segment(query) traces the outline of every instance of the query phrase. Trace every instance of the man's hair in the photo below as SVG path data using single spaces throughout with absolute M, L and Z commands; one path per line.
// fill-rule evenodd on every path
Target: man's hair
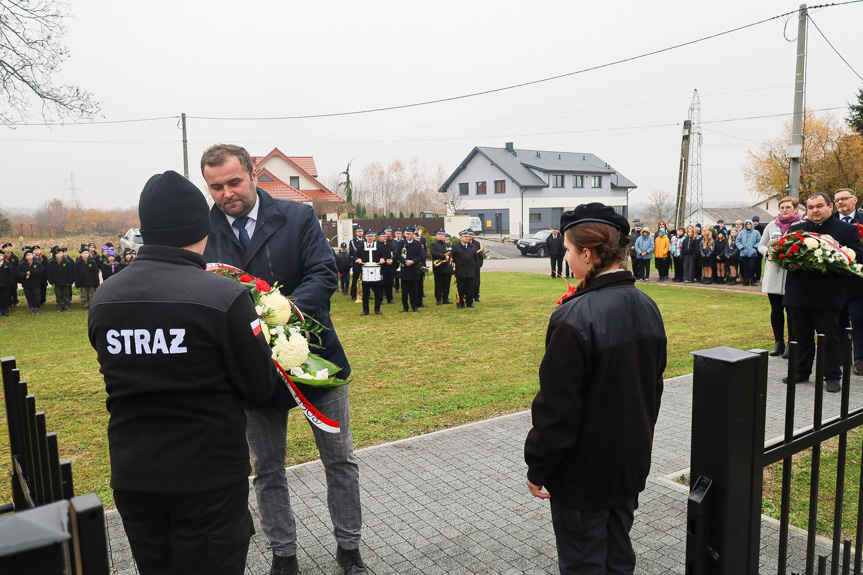
M 856 194 L 853 189 L 847 188 L 842 188 L 837 190 L 833 193 L 835 198 L 835 195 L 841 192 L 848 192 L 854 196 L 856 197 Z
M 832 198 L 827 194 L 823 192 L 816 192 L 807 197 L 806 202 L 808 209 L 808 201 L 811 199 L 820 197 L 824 200 L 827 205 L 833 204 Z
M 229 156 L 235 156 L 251 177 L 253 173 L 253 167 L 250 155 L 244 147 L 227 144 L 216 144 L 209 147 L 204 153 L 201 159 L 201 168 L 202 174 L 206 166 L 213 167 L 221 166 L 227 161 Z
M 799 202 L 798 198 L 790 196 L 786 196 L 782 198 L 781 198 L 778 203 L 777 205 L 780 206 L 784 203 L 788 202 L 792 203 L 793 207 L 796 208 L 799 206 Z
M 590 249 L 593 255 L 592 266 L 588 271 L 583 281 L 578 284 L 576 291 L 583 289 L 591 278 L 599 272 L 612 267 L 621 267 L 628 259 L 627 255 L 630 242 L 629 236 L 623 233 L 617 228 L 611 225 L 599 222 L 585 222 L 568 228 L 565 233 L 567 239 L 580 251 L 586 248 Z

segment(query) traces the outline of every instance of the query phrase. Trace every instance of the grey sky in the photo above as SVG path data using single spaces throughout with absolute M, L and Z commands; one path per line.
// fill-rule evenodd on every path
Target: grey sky
M 91 90 L 102 103 L 107 121 L 168 116 L 253 117 L 331 113 L 412 103 L 485 90 L 579 70 L 713 34 L 797 9 L 798 3 L 774 1 L 571 2 L 456 1 L 284 2 L 264 0 L 248 5 L 218 0 L 152 0 L 144 4 L 99 0 L 73 1 L 74 18 L 67 21 L 66 43 L 72 53 L 59 78 Z M 639 185 L 631 201 L 642 201 L 652 189 L 676 189 L 680 136 L 694 88 L 700 90 L 703 121 L 791 113 L 795 59 L 796 15 L 778 20 L 659 55 L 532 86 L 442 104 L 354 116 L 288 121 L 188 120 L 190 177 L 203 188 L 197 163 L 203 150 L 215 141 L 242 144 L 253 154 L 264 154 L 276 146 L 289 155 L 313 155 L 323 179 L 352 161 L 357 174 L 367 162 L 418 158 L 431 169 L 440 163 L 449 174 L 475 145 L 502 146 L 509 140 L 520 148 L 594 153 Z M 183 172 L 181 135 L 176 118 L 138 124 L 0 128 L 0 148 L 7 173 L 0 206 L 32 208 L 53 197 L 69 198 L 67 178 L 74 172 L 80 200 L 88 207 L 133 206 L 148 176 L 169 169 Z M 785 117 L 704 124 L 703 171 L 705 202 L 753 198 L 745 189 L 741 171 L 747 149 L 780 133 Z M 846 106 L 863 84 L 810 25 L 807 97 L 808 109 L 842 107 L 834 113 L 845 118 Z M 813 20 L 854 68 L 863 75 L 863 3 L 813 10 Z

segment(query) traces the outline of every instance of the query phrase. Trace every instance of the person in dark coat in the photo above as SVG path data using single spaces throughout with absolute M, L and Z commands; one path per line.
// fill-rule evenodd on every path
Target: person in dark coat
M 451 283 L 451 279 L 453 274 L 451 258 L 452 245 L 447 236 L 445 230 L 439 229 L 436 233 L 436 241 L 431 244 L 430 249 L 430 253 L 432 260 L 434 281 L 435 285 L 434 293 L 437 305 L 451 304 L 449 296 Z
M 394 303 L 393 290 L 393 285 L 395 272 L 394 247 L 394 242 L 390 240 L 387 230 L 385 229 L 378 233 L 378 242 L 383 253 L 388 253 L 389 255 L 381 266 L 383 297 L 390 304 Z
M 840 316 L 840 333 L 850 325 L 853 329 L 853 374 L 858 375 L 863 375 L 863 278 L 853 277 L 848 278 L 848 287 L 846 297 L 846 308 Z M 853 189 L 846 188 L 837 190 L 834 194 L 834 199 L 836 210 L 833 217 L 843 222 L 854 225 L 863 224 L 863 210 L 857 209 L 858 199 Z
M 71 311 L 71 288 L 74 281 L 74 263 L 64 256 L 64 250 L 58 249 L 55 253 L 55 257 L 50 261 L 47 267 L 47 275 L 49 283 L 53 286 L 57 305 L 57 312 Z
M 0 317 L 4 317 L 9 315 L 10 303 L 10 291 L 14 285 L 17 290 L 16 274 L 14 268 L 6 259 L 5 252 L 0 251 Z
M 5 255 L 5 258 L 12 268 L 13 276 L 12 283 L 9 287 L 9 307 L 13 307 L 18 305 L 18 293 L 17 270 L 19 259 L 17 255 L 12 250 L 12 243 L 7 242 L 3 244 L 2 249 Z
M 470 241 L 471 230 L 467 229 L 459 233 L 460 242 L 453 246 L 451 254 L 456 282 L 458 299 L 457 308 L 474 308 L 475 281 L 477 265 L 476 261 L 479 256 L 476 246 Z
M 212 227 L 205 253 L 206 261 L 219 261 L 239 268 L 273 285 L 277 282 L 283 295 L 291 296 L 303 314 L 314 318 L 324 326 L 317 354 L 339 367 L 338 378 L 349 380 L 351 368 L 329 314 L 331 297 L 339 285 L 334 255 L 312 207 L 298 202 L 274 198 L 257 186 L 251 156 L 240 146 L 217 144 L 207 149 L 201 159 L 201 170 L 214 204 L 210 212 Z M 273 550 L 272 575 L 297 573 L 297 536 L 284 462 L 287 449 L 286 434 L 289 410 L 297 406 L 286 385 L 278 385 L 271 401 L 246 405 L 247 437 L 255 471 L 254 486 L 268 548 Z M 350 404 L 349 385 L 336 390 L 296 384 L 306 399 L 327 418 L 340 423 L 339 433 L 331 433 L 311 424 L 326 476 L 328 507 L 337 544 L 336 559 L 345 571 L 358 575 L 367 573 L 359 551 L 362 525 L 358 466 L 353 453 L 350 425 Z
M 358 226 L 354 229 L 355 236 L 349 243 L 348 249 L 350 261 L 355 262 L 358 257 L 358 253 L 364 241 L 364 232 L 363 228 Z M 361 271 L 362 269 L 360 264 L 352 263 L 352 275 L 350 291 L 350 296 L 352 300 L 356 300 L 357 296 L 357 286 L 361 276 Z
M 186 574 L 193 575 L 242 575 L 254 526 L 248 507 L 249 456 L 243 401 L 264 401 L 272 395 L 277 380 L 271 351 L 248 289 L 239 282 L 205 271 L 204 249 L 210 227 L 209 206 L 198 188 L 178 173 L 170 171 L 150 177 L 138 201 L 143 246 L 138 262 L 103 285 L 94 296 L 88 318 L 88 337 L 97 354 L 107 393 L 111 488 L 140 575 Z
M 34 245 L 32 248 L 34 254 L 34 258 L 38 259 L 42 264 L 45 273 L 40 281 L 39 287 L 40 293 L 41 305 L 45 305 L 47 296 L 47 287 L 48 283 L 47 278 L 47 265 L 49 262 L 49 258 L 41 250 L 40 245 Z
M 790 326 L 792 330 L 791 339 L 798 342 L 798 361 L 795 382 L 803 382 L 808 380 L 815 356 L 815 346 L 814 341 L 816 334 L 825 334 L 826 364 L 824 371 L 825 389 L 829 392 L 841 391 L 840 379 L 842 374 L 841 366 L 842 354 L 839 331 L 840 317 L 845 305 L 848 280 L 848 276 L 842 273 L 810 271 L 789 269 L 786 279 L 785 292 L 782 303 L 788 309 Z M 841 245 L 856 252 L 856 261 L 863 261 L 863 245 L 856 227 L 832 217 L 833 205 L 831 198 L 825 193 L 814 193 L 806 199 L 807 219 L 789 227 L 788 232 L 803 231 L 829 235 Z
M 32 249 L 25 249 L 24 254 L 24 259 L 20 261 L 16 272 L 18 281 L 22 286 L 32 315 L 41 313 L 42 300 L 41 297 L 41 285 L 46 282 L 46 270 L 41 258 L 37 258 Z
M 546 239 L 546 245 L 550 260 L 551 268 L 551 277 L 554 278 L 562 275 L 564 250 L 563 241 L 563 237 L 560 233 L 559 229 L 556 225 L 552 230 L 551 234 Z
M 392 260 L 392 254 L 387 246 L 382 246 L 375 239 L 376 233 L 370 229 L 365 232 L 365 240 L 362 247 L 358 252 L 355 262 L 361 265 L 369 263 L 373 264 L 384 265 L 387 259 Z M 383 299 L 383 282 L 382 278 L 377 281 L 362 281 L 362 316 L 369 316 L 369 303 L 372 293 L 374 298 L 374 311 L 376 315 L 382 315 L 381 306 Z
M 422 244 L 415 237 L 416 228 L 411 226 L 404 229 L 405 238 L 400 245 L 400 251 L 395 254 L 395 259 L 399 261 L 401 268 L 399 275 L 401 280 L 402 294 L 402 312 L 407 312 L 409 308 L 414 312 L 418 311 L 421 303 L 419 282 L 422 282 L 422 269 L 425 264 L 425 254 Z
M 477 248 L 476 271 L 474 282 L 475 291 L 474 296 L 474 302 L 481 302 L 480 295 L 481 271 L 484 261 L 484 255 L 483 248 L 480 242 L 474 238 L 475 234 L 473 230 L 469 228 L 468 230 L 470 234 L 470 242 Z
M 644 489 L 651 462 L 652 443 L 663 390 L 663 374 L 667 361 L 667 340 L 660 311 L 648 295 L 635 288 L 635 277 L 626 269 L 629 225 L 612 207 L 592 202 L 560 216 L 571 269 L 581 282 L 552 315 L 547 329 L 545 354 L 539 369 L 540 389 L 532 404 L 532 427 L 526 439 L 524 453 L 528 469 L 526 482 L 532 496 L 549 500 L 561 574 L 604 573 L 633 574 L 636 560 L 629 535 L 639 494 Z
M 119 272 L 121 268 L 120 263 L 116 261 L 115 253 L 113 248 L 108 248 L 106 257 L 106 261 L 103 262 L 100 267 L 102 275 L 102 281 L 104 282 L 114 275 Z
M 753 279 L 756 283 L 761 281 L 761 277 L 763 264 L 763 255 L 758 251 L 756 258 L 753 274 Z M 767 225 L 760 222 L 760 217 L 756 215 L 752 217 L 752 221 L 753 229 L 759 232 L 762 236 Z
M 335 254 L 337 270 L 340 282 L 340 288 L 343 295 L 349 295 L 350 273 L 352 265 L 349 254 L 347 250 L 347 244 L 343 242 L 340 246 L 340 250 Z
M 79 256 L 75 262 L 75 285 L 80 290 L 82 308 L 86 310 L 90 308 L 91 301 L 100 282 L 98 262 L 89 247 L 82 245 Z

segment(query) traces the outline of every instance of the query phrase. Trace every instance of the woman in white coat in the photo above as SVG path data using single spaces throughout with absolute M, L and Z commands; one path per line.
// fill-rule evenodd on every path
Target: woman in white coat
M 767 225 L 758 246 L 758 251 L 765 259 L 765 265 L 762 277 L 762 292 L 767 293 L 771 307 L 771 322 L 775 343 L 769 354 L 772 356 L 784 355 L 785 349 L 784 333 L 785 329 L 785 311 L 781 301 L 785 291 L 786 271 L 772 261 L 769 243 L 785 235 L 792 224 L 803 219 L 797 210 L 799 203 L 797 198 L 785 197 L 780 200 L 779 206 L 780 214 Z M 788 331 L 791 335 L 790 315 L 788 315 Z

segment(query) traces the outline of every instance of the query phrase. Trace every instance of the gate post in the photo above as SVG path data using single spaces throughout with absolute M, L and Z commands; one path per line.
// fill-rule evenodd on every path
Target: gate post
M 710 480 L 710 497 L 705 500 L 709 508 L 698 513 L 696 505 L 690 504 L 687 520 L 687 575 L 754 575 L 758 572 L 763 449 L 766 405 L 767 352 L 763 350 L 743 351 L 728 347 L 719 347 L 694 352 L 690 485 L 694 487 L 705 482 L 701 478 Z

